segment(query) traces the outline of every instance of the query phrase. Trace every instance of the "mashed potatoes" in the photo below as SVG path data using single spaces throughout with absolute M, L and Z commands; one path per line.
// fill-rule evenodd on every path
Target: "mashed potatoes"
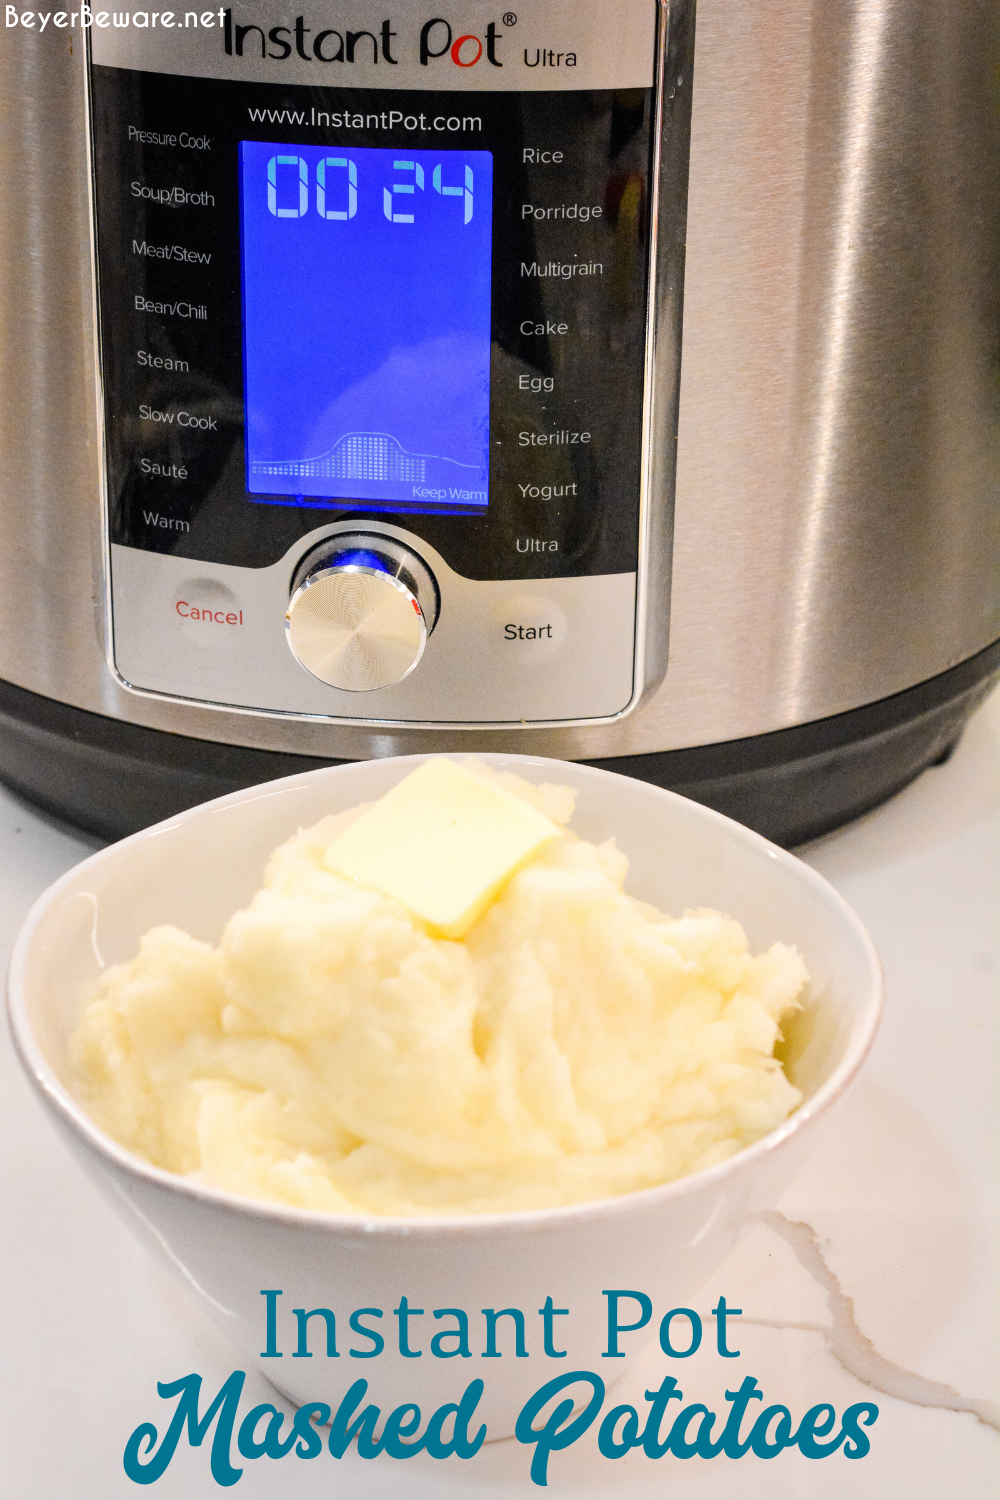
M 704 909 L 671 920 L 622 892 L 628 862 L 611 842 L 595 848 L 566 830 L 517 871 L 461 942 L 436 937 L 401 902 L 334 872 L 323 863 L 328 846 L 360 812 L 355 809 L 299 833 L 272 854 L 262 887 L 247 909 L 232 916 L 216 949 L 168 926 L 147 933 L 134 960 L 105 971 L 84 1010 L 72 1046 L 78 1094 L 95 1120 L 122 1144 L 159 1166 L 232 1192 L 291 1205 L 358 1215 L 447 1215 L 534 1209 L 607 1197 L 669 1181 L 727 1158 L 782 1122 L 801 1099 L 772 1055 L 782 1015 L 795 1008 L 807 976 L 798 953 L 780 944 L 754 957 L 736 920 Z M 562 826 L 569 822 L 574 794 L 479 768 Z

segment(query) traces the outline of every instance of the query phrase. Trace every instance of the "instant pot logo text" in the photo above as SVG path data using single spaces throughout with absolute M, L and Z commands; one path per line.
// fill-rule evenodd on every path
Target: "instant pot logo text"
M 245 24 L 234 21 L 231 8 L 224 11 L 223 42 L 226 55 L 284 61 L 294 55 L 305 62 L 386 65 L 395 67 L 399 62 L 400 33 L 389 18 L 368 29 L 358 30 L 308 27 L 305 16 L 297 15 L 293 21 L 270 27 L 253 22 Z M 467 70 L 481 63 L 497 68 L 504 66 L 498 50 L 504 35 L 495 21 L 489 22 L 481 35 L 467 31 L 439 15 L 425 20 L 410 42 L 421 67 L 447 66 Z
M 471 75 L 482 82 L 484 72 L 509 66 L 531 69 L 577 69 L 578 50 L 547 45 L 511 46 L 510 30 L 519 22 L 516 12 L 506 10 L 499 21 L 477 22 L 475 31 L 449 17 L 432 16 L 398 30 L 391 17 L 358 29 L 308 24 L 304 14 L 276 25 L 259 16 L 246 22 L 235 19 L 232 7 L 201 11 L 95 11 L 86 3 L 77 11 L 44 12 L 21 11 L 13 4 L 5 4 L 5 27 L 45 30 L 50 23 L 57 28 L 137 29 L 157 31 L 220 28 L 225 55 L 253 62 L 356 63 L 382 71 L 403 64 L 413 80 L 430 76 L 437 87 L 454 87 L 454 79 Z M 544 79 L 540 87 L 554 86 Z

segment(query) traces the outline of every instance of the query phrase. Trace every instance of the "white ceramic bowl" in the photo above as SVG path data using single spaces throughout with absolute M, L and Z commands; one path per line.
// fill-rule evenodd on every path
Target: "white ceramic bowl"
M 68 873 L 36 902 L 17 940 L 7 981 L 10 1019 L 21 1062 L 69 1146 L 142 1241 L 184 1283 L 240 1350 L 295 1402 L 324 1401 L 333 1407 L 359 1375 L 383 1412 L 410 1400 L 428 1413 L 482 1377 L 486 1386 L 477 1411 L 492 1438 L 509 1435 L 523 1401 L 553 1376 L 576 1368 L 619 1376 L 673 1308 L 686 1305 L 727 1254 L 744 1222 L 775 1203 L 871 1046 L 879 1019 L 882 985 L 877 954 L 859 919 L 828 883 L 797 859 L 721 815 L 643 782 L 591 768 L 526 756 L 482 756 L 531 780 L 570 784 L 579 793 L 572 828 L 594 842 L 614 835 L 631 862 L 627 889 L 669 913 L 701 905 L 727 910 L 745 925 L 754 952 L 778 940 L 798 944 L 811 976 L 809 1003 L 788 1027 L 787 1071 L 805 1096 L 802 1106 L 777 1130 L 721 1165 L 663 1187 L 580 1206 L 506 1215 L 437 1219 L 359 1219 L 268 1205 L 198 1186 L 132 1156 L 93 1124 L 74 1098 L 66 1061 L 84 987 L 103 966 L 130 958 L 147 928 L 167 921 L 216 942 L 225 922 L 257 890 L 268 853 L 300 826 L 381 795 L 424 757 L 360 762 L 289 778 L 206 804 L 103 850 Z M 644 1292 L 654 1307 L 646 1328 L 620 1340 L 627 1359 L 606 1360 L 607 1288 Z M 442 1307 L 469 1313 L 472 1358 L 431 1357 L 430 1338 L 456 1320 L 432 1320 Z M 338 1359 L 327 1357 L 320 1318 L 310 1324 L 311 1359 L 297 1358 L 294 1309 L 329 1308 L 336 1316 Z M 528 1358 L 513 1357 L 513 1319 L 499 1320 L 501 1358 L 484 1360 L 486 1309 L 520 1308 L 525 1316 Z M 377 1359 L 351 1358 L 349 1348 L 371 1348 L 348 1329 L 352 1312 L 382 1308 L 382 1319 L 366 1318 L 387 1340 Z M 426 1312 L 410 1326 L 420 1359 L 403 1358 L 397 1348 L 400 1297 Z M 547 1297 L 569 1313 L 554 1319 L 555 1338 L 566 1359 L 545 1357 L 540 1311 Z M 281 1358 L 264 1358 L 269 1299 Z M 638 1303 L 622 1301 L 621 1322 L 638 1320 Z

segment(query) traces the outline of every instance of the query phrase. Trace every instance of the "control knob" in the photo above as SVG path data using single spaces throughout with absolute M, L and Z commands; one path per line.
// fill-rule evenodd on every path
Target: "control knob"
M 351 532 L 328 538 L 302 561 L 295 574 L 285 619 L 288 643 L 298 662 L 321 681 L 341 690 L 358 692 L 373 691 L 399 682 L 416 668 L 437 618 L 440 596 L 432 573 L 418 557 L 394 539 L 377 533 Z

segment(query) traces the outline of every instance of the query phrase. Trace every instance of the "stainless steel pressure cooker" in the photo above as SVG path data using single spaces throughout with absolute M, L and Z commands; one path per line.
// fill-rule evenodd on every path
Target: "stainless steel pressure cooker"
M 0 504 L 0 778 L 57 814 L 111 837 L 225 790 L 332 761 L 421 751 L 516 751 L 589 761 L 678 788 L 792 844 L 863 812 L 947 753 L 1000 667 L 1000 146 L 998 12 L 992 0 L 759 0 L 753 4 L 648 0 L 433 0 L 237 0 L 214 10 L 31 12 L 8 6 L 0 53 Z

